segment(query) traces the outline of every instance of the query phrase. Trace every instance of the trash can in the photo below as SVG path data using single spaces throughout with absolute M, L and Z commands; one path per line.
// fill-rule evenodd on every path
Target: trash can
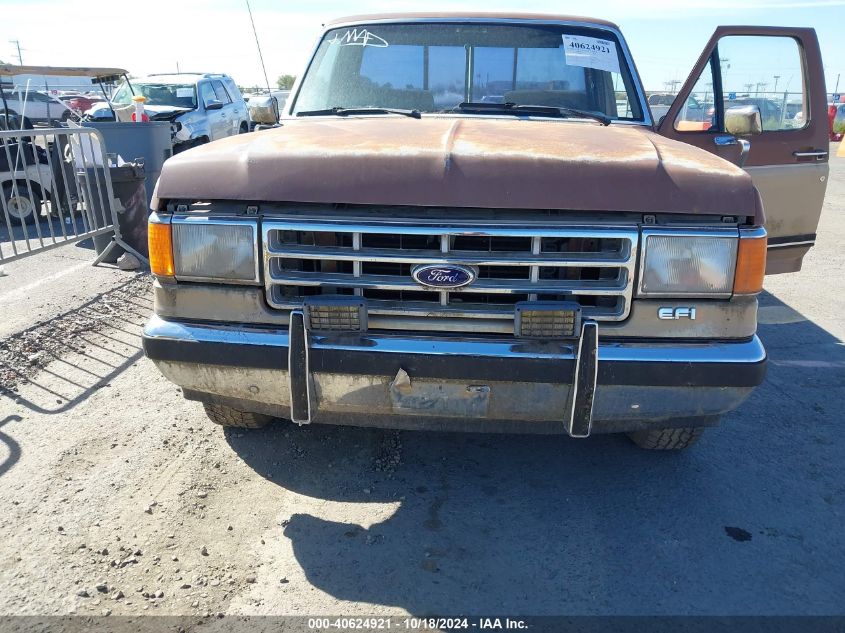
M 96 129 L 102 134 L 105 144 L 105 152 L 119 155 L 125 162 L 137 162 L 137 159 L 143 159 L 147 177 L 146 188 L 146 200 L 149 205 L 164 162 L 172 156 L 171 123 L 167 121 L 151 121 L 144 123 L 118 122 L 82 122 L 81 126 Z
M 148 256 L 147 231 L 148 207 L 145 188 L 146 174 L 143 164 L 128 163 L 118 167 L 110 167 L 109 171 L 114 197 L 113 202 L 122 239 L 145 257 Z M 107 203 L 108 197 L 103 168 L 90 168 L 77 172 L 78 186 L 87 205 L 89 223 L 93 221 L 94 226 L 98 228 L 112 223 Z M 111 232 L 92 237 L 97 255 L 105 251 L 112 238 Z M 123 248 L 115 246 L 103 262 L 114 263 L 125 252 Z M 95 170 L 100 171 L 98 180 Z

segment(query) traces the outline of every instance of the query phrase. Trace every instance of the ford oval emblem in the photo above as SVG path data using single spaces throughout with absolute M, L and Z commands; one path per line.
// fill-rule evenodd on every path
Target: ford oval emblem
M 451 289 L 458 288 L 469 285 L 475 281 L 477 277 L 476 270 L 468 266 L 449 264 L 451 265 L 419 265 L 413 268 L 411 272 L 413 279 L 424 286 L 441 289 Z

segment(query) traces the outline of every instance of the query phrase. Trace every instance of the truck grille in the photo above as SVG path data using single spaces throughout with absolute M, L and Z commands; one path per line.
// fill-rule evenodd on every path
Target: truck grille
M 370 329 L 430 329 L 440 331 L 513 332 L 515 304 L 524 301 L 565 301 L 578 303 L 584 317 L 602 321 L 625 320 L 630 310 L 638 240 L 637 227 L 614 228 L 572 227 L 548 222 L 536 223 L 516 222 L 484 224 L 455 221 L 368 220 L 279 218 L 262 220 L 266 294 L 269 305 L 282 310 L 299 308 L 309 296 L 343 295 L 366 298 Z M 422 286 L 411 278 L 411 269 L 418 264 L 460 264 L 474 267 L 479 272 L 476 282 L 456 290 L 439 290 Z

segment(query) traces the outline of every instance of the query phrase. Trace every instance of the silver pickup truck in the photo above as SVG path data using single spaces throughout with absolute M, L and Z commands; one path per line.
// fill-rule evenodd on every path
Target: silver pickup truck
M 742 402 L 765 377 L 766 353 L 756 333 L 757 298 L 765 273 L 796 271 L 815 238 L 828 172 L 827 114 L 822 62 L 813 29 L 720 26 L 666 115 L 654 122 L 630 52 L 618 28 L 609 22 L 560 16 L 481 14 L 406 14 L 351 17 L 328 24 L 288 101 L 280 127 L 226 139 L 182 153 L 166 163 L 158 184 L 149 228 L 156 311 L 144 330 L 145 354 L 191 399 L 202 401 L 211 420 L 225 426 L 259 427 L 278 417 L 304 424 L 323 423 L 445 430 L 566 433 L 574 437 L 624 431 L 644 449 L 682 449 Z M 764 118 L 755 106 L 731 107 L 725 93 L 744 78 L 743 63 L 758 68 L 762 58 L 789 65 L 808 115 L 800 127 Z M 707 120 L 685 121 L 683 107 L 691 97 L 714 104 Z

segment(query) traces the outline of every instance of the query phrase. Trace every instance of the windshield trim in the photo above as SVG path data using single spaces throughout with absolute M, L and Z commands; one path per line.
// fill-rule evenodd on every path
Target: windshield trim
M 523 114 L 494 113 L 484 114 L 471 113 L 455 111 L 456 112 L 433 111 L 435 112 L 420 112 L 420 119 L 433 118 L 461 118 L 511 120 L 541 121 L 561 123 L 591 124 L 595 125 L 599 122 L 591 118 L 549 116 L 533 114 L 529 115 Z M 316 116 L 312 115 L 302 117 L 296 114 L 287 118 L 292 121 L 302 121 L 308 119 L 319 119 L 329 117 L 344 120 L 382 118 L 411 118 L 392 113 L 384 114 L 368 113 L 370 114 L 359 114 L 341 115 L 329 114 Z M 642 121 L 623 119 L 613 119 L 611 125 L 643 126 L 647 125 Z
M 317 39 L 304 72 L 297 78 L 285 107 L 285 118 L 295 118 L 292 113 L 300 94 L 303 79 L 310 71 L 318 49 L 328 31 L 346 27 L 376 24 L 419 24 L 423 23 L 446 24 L 505 24 L 528 25 L 537 24 L 588 28 L 608 32 L 614 35 L 623 53 L 643 115 L 643 120 L 636 120 L 613 118 L 611 124 L 632 124 L 653 127 L 654 123 L 647 101 L 641 78 L 631 55 L 627 42 L 618 28 L 605 24 L 588 21 L 501 17 L 497 18 L 483 17 L 461 17 L 457 15 L 453 17 L 410 18 L 406 17 L 392 17 L 380 19 L 354 20 L 328 23 Z

